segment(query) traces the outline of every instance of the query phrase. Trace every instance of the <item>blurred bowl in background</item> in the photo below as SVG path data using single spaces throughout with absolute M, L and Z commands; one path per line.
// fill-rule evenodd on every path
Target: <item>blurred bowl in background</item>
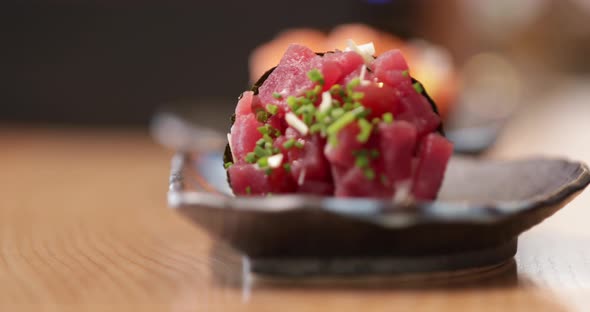
M 494 144 L 505 124 L 517 109 L 521 103 L 523 88 L 520 76 L 512 64 L 500 54 L 487 52 L 475 55 L 467 60 L 460 73 L 463 82 L 461 92 L 456 100 L 454 109 L 448 117 L 445 126 L 447 137 L 454 142 L 456 151 L 463 153 L 477 154 L 486 150 Z

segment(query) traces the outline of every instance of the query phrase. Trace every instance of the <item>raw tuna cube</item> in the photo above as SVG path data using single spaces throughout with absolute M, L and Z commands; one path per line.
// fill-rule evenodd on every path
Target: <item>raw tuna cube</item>
M 266 195 L 270 193 L 285 193 L 294 192 L 296 189 L 296 184 L 285 170 L 281 168 L 274 169 L 270 175 L 267 175 L 264 171 L 257 168 L 256 165 L 250 164 L 239 164 L 231 166 L 228 170 L 233 191 L 237 195 Z
M 442 184 L 445 170 L 452 154 L 453 149 L 453 145 L 445 138 L 436 133 L 431 133 L 424 138 L 420 150 L 418 163 L 413 181 L 412 192 L 417 200 L 431 200 L 435 198 Z
M 325 141 L 318 136 L 314 136 L 303 145 L 303 155 L 292 162 L 291 167 L 292 175 L 295 181 L 302 184 L 306 181 L 314 181 L 331 182 L 331 178 L 328 161 L 323 153 L 323 146 L 325 145 Z
M 332 61 L 336 63 L 340 68 L 341 74 L 336 80 L 337 81 L 348 75 L 354 71 L 364 64 L 363 58 L 358 54 L 354 52 L 338 52 L 334 53 L 326 53 L 323 58 L 327 61 Z
M 371 118 L 381 118 L 384 113 L 391 113 L 395 116 L 402 110 L 401 101 L 395 89 L 387 85 L 380 87 L 376 84 L 371 84 L 364 86 L 358 86 L 354 91 L 364 93 L 364 96 L 362 100 L 363 105 L 372 111 L 369 116 Z
M 270 187 L 270 192 L 274 194 L 285 193 L 291 193 L 297 191 L 297 186 L 296 182 L 292 178 L 290 172 L 286 171 L 282 166 L 271 170 L 273 171 L 267 176 Z
M 268 193 L 270 189 L 269 183 L 264 171 L 259 170 L 252 164 L 233 164 L 228 170 L 232 188 L 235 195 L 252 195 L 256 194 L 259 195 Z
M 400 51 L 398 50 L 392 50 L 387 52 L 386 52 L 377 58 L 370 66 L 378 79 L 391 86 L 394 87 L 405 81 L 411 81 L 408 71 L 408 66 Z
M 420 138 L 429 133 L 436 130 L 439 126 L 441 122 L 440 117 L 433 111 L 431 106 L 427 99 L 416 91 L 411 82 L 403 82 L 398 85 L 398 95 L 401 101 L 401 109 L 399 113 L 395 115 L 396 119 L 403 120 L 413 123 L 416 127 L 418 131 L 418 137 Z
M 362 169 L 357 167 L 351 167 L 335 186 L 335 195 L 338 197 L 371 197 L 380 198 L 391 197 L 393 194 L 393 190 L 382 184 L 379 178 L 368 179 Z
M 322 59 L 321 66 L 317 67 L 321 69 L 322 74 L 324 78 L 324 84 L 323 91 L 327 90 L 339 80 L 340 80 L 343 74 L 342 70 L 339 65 L 335 61 L 327 60 Z
M 416 141 L 417 133 L 416 129 L 411 123 L 404 121 L 397 121 L 391 124 L 382 123 L 379 125 L 380 145 L 380 149 L 382 160 L 384 173 L 390 183 L 395 186 L 397 182 L 402 182 L 411 179 L 412 175 L 412 162 L 416 148 Z
M 302 193 L 329 196 L 334 194 L 334 185 L 332 181 L 326 181 L 328 182 L 320 181 L 307 180 L 297 188 L 297 192 Z
M 254 95 L 252 91 L 247 91 L 242 94 L 242 95 L 236 107 L 235 112 L 236 116 L 240 116 L 245 115 L 252 113 L 252 103 L 254 96 Z
M 231 148 L 235 163 L 240 163 L 244 162 L 245 157 L 248 153 L 253 151 L 256 145 L 256 142 L 262 137 L 261 133 L 257 131 L 258 127 L 262 126 L 262 124 L 256 120 L 255 114 L 250 114 L 246 115 L 241 115 L 237 116 L 230 132 L 231 140 Z
M 326 157 L 331 163 L 347 167 L 353 166 L 355 162 L 355 157 L 352 152 L 363 148 L 363 144 L 356 139 L 360 131 L 359 127 L 355 122 L 345 127 L 338 133 L 336 147 L 326 143 L 324 151 Z
M 308 79 L 307 73 L 321 63 L 321 58 L 308 48 L 300 45 L 293 44 L 286 51 L 277 67 L 259 89 L 259 97 L 261 102 L 265 104 L 272 103 L 276 103 L 284 110 L 286 110 L 286 98 L 289 96 L 298 96 L 306 90 L 311 89 L 315 84 Z M 273 96 L 274 92 L 282 94 L 282 99 L 275 99 Z

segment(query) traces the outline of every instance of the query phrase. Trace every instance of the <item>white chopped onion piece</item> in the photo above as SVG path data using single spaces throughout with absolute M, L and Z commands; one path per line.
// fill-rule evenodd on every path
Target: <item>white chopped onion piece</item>
M 347 51 L 353 51 L 361 55 L 365 61 L 366 64 L 370 64 L 373 60 L 373 56 L 375 53 L 375 48 L 373 43 L 371 42 L 364 44 L 360 45 L 360 46 L 355 43 L 352 39 L 348 39 L 347 41 L 347 45 L 348 47 L 344 50 Z
M 268 157 L 267 162 L 268 160 L 268 166 L 271 168 L 278 168 L 281 164 L 283 160 L 283 154 L 278 154 Z
M 373 42 L 368 42 L 370 43 L 363 44 L 359 46 L 359 49 L 363 51 L 371 56 L 375 55 L 376 51 L 375 47 Z
M 326 91 L 322 93 L 322 100 L 318 108 L 319 111 L 322 112 L 326 112 L 332 105 L 332 97 L 330 92 L 328 91 Z
M 300 187 L 303 183 L 304 183 L 306 174 L 306 168 L 304 167 L 300 175 L 299 174 L 298 182 L 297 182 Z
M 410 201 L 414 200 L 413 199 L 413 197 L 411 193 L 411 182 L 410 180 L 407 180 L 396 183 L 395 188 L 396 191 L 393 198 L 393 202 L 396 203 L 402 203 Z
M 361 71 L 359 77 L 359 78 L 361 81 L 365 81 L 365 77 L 367 72 L 367 67 L 368 66 L 364 65 L 361 67 Z
M 307 135 L 309 129 L 307 125 L 293 113 L 289 112 L 290 113 L 287 113 L 285 117 L 287 124 L 288 124 L 299 132 L 303 135 Z
M 371 84 L 372 83 L 368 80 L 361 80 L 360 85 L 363 86 L 367 86 Z

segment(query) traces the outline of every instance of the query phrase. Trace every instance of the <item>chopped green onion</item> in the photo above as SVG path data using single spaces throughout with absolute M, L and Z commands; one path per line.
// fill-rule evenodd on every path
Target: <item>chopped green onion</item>
M 294 144 L 296 148 L 302 149 L 304 147 L 304 143 L 298 140 L 294 142 Z
M 353 89 L 360 85 L 361 81 L 359 77 L 352 79 L 347 85 L 346 87 L 348 92 L 351 93 L 352 93 Z
M 272 96 L 274 97 L 272 98 L 278 99 L 282 99 L 282 95 L 280 93 L 274 92 Z
M 314 89 L 306 91 L 306 96 L 309 101 L 314 102 L 317 100 L 317 96 L 321 93 L 322 89 L 322 85 L 316 85 L 314 88 Z
M 264 168 L 268 167 L 268 159 L 267 157 L 263 157 L 259 159 L 258 159 L 257 163 L 259 167 Z
M 391 124 L 393 121 L 393 117 L 392 113 L 391 113 L 387 112 L 389 113 L 384 113 L 382 116 L 383 121 L 387 124 Z
M 349 124 L 353 122 L 356 118 L 358 114 L 362 112 L 364 109 L 363 107 L 359 107 L 351 111 L 349 111 L 345 113 L 332 123 L 327 129 L 327 133 L 330 135 L 334 135 Z
M 304 114 L 302 119 L 305 124 L 309 126 L 310 125 L 312 124 L 313 120 L 313 115 L 308 114 Z
M 343 115 L 345 113 L 345 109 L 343 108 L 335 108 L 331 110 L 330 114 L 332 118 L 336 119 Z
M 356 150 L 352 152 L 353 156 L 355 156 L 355 157 L 360 155 L 361 156 L 367 156 L 367 150 L 363 149 L 359 150 Z
M 315 106 L 311 105 L 304 105 L 297 109 L 297 110 L 295 113 L 299 115 L 304 114 L 315 114 L 316 110 Z
M 250 195 L 251 193 L 251 187 L 249 186 L 248 185 L 245 189 L 246 194 Z
M 336 134 L 332 134 L 334 135 L 328 135 L 328 144 L 332 146 L 337 146 L 338 144 L 338 139 Z
M 277 106 L 272 104 L 268 104 L 267 106 L 267 110 L 271 115 L 275 115 L 278 111 L 278 107 Z
M 224 164 L 224 168 L 227 169 L 233 165 L 233 162 L 227 162 Z
M 318 69 L 314 69 L 307 73 L 310 80 L 315 83 L 320 83 L 318 84 L 322 85 L 324 84 L 324 80 L 323 76 L 319 70 Z
M 368 140 L 370 136 L 372 129 L 372 124 L 365 119 L 360 119 L 359 122 L 360 132 L 357 136 L 357 140 L 361 143 L 366 143 Z
M 251 152 L 247 154 L 245 158 L 246 162 L 251 163 L 255 163 L 256 161 L 256 154 L 253 152 Z
M 254 150 L 254 154 L 258 157 L 262 157 L 267 156 L 267 151 L 264 149 L 258 146 L 256 146 Z
M 315 133 L 321 132 L 323 129 L 324 125 L 320 123 L 317 123 L 310 126 L 310 133 L 314 134 Z
M 315 114 L 316 121 L 320 122 L 324 122 L 323 121 L 328 114 L 328 111 L 323 111 L 318 110 Z
M 372 110 L 369 108 L 365 108 L 363 111 L 358 114 L 358 117 L 361 118 L 367 118 L 370 114 Z
M 342 107 L 344 111 L 349 111 L 353 109 L 354 107 L 353 103 L 349 101 L 348 101 L 342 106 L 344 107 Z
M 368 180 L 373 180 L 375 178 L 375 174 L 374 170 L 370 168 L 367 168 L 363 170 L 363 172 L 365 176 Z
M 295 111 L 299 106 L 299 104 L 296 97 L 292 96 L 289 96 L 286 101 L 288 106 L 290 107 L 292 111 Z
M 263 123 L 267 121 L 269 116 L 268 112 L 261 110 L 260 110 L 256 112 L 256 118 L 259 122 L 263 122 Z
M 283 168 L 286 170 L 284 171 L 291 172 L 291 165 L 289 163 L 285 163 L 283 166 Z
M 418 82 L 417 82 L 413 84 L 413 86 L 416 92 L 420 94 L 424 92 L 422 85 Z
M 369 164 L 369 159 L 364 155 L 357 155 L 355 159 L 355 166 L 359 167 L 360 168 L 364 168 L 368 166 Z
M 292 138 L 283 143 L 283 147 L 286 149 L 289 149 L 293 147 L 295 143 L 295 139 Z
M 333 95 L 337 95 L 343 97 L 344 97 L 346 93 L 342 86 L 338 84 L 334 84 L 330 89 L 330 93 Z
M 356 101 L 360 100 L 364 98 L 364 93 L 362 92 L 354 92 L 351 94 L 351 98 Z
M 409 75 L 409 71 L 408 70 L 404 70 L 402 73 L 402 74 L 404 77 L 408 77 Z
M 338 94 L 341 91 L 342 87 L 342 86 L 338 84 L 334 84 L 330 89 L 330 93 L 334 94 Z
M 378 158 L 380 154 L 379 150 L 375 149 L 371 149 L 370 152 L 370 156 L 375 159 L 376 158 Z
M 372 119 L 371 123 L 375 125 L 379 124 L 381 121 L 381 119 L 376 117 Z
M 299 105 L 313 105 L 314 103 L 315 102 L 310 99 L 305 97 L 301 97 L 297 98 L 297 103 L 298 101 Z
M 271 136 L 273 136 L 273 135 L 277 137 L 281 135 L 280 131 L 267 124 L 256 129 L 262 134 L 266 141 L 268 141 L 272 142 Z
M 264 135 L 269 133 L 269 128 L 266 126 L 260 126 L 262 127 L 258 127 L 257 129 L 260 133 Z

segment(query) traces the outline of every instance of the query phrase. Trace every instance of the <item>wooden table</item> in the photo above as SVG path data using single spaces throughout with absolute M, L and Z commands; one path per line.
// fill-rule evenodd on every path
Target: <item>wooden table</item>
M 3 127 L 0 132 L 0 307 L 2 311 L 323 311 L 590 311 L 590 191 L 585 192 L 558 214 L 522 236 L 516 260 L 488 271 L 440 280 L 387 279 L 305 282 L 282 282 L 242 275 L 239 256 L 216 244 L 203 232 L 166 207 L 165 194 L 171 153 L 154 144 L 146 133 L 134 130 L 101 130 L 32 128 L 22 127 Z M 560 154 L 590 162 L 589 88 L 584 84 L 568 87 L 546 97 L 546 105 L 515 119 L 489 155 L 496 157 L 514 157 L 537 153 Z

